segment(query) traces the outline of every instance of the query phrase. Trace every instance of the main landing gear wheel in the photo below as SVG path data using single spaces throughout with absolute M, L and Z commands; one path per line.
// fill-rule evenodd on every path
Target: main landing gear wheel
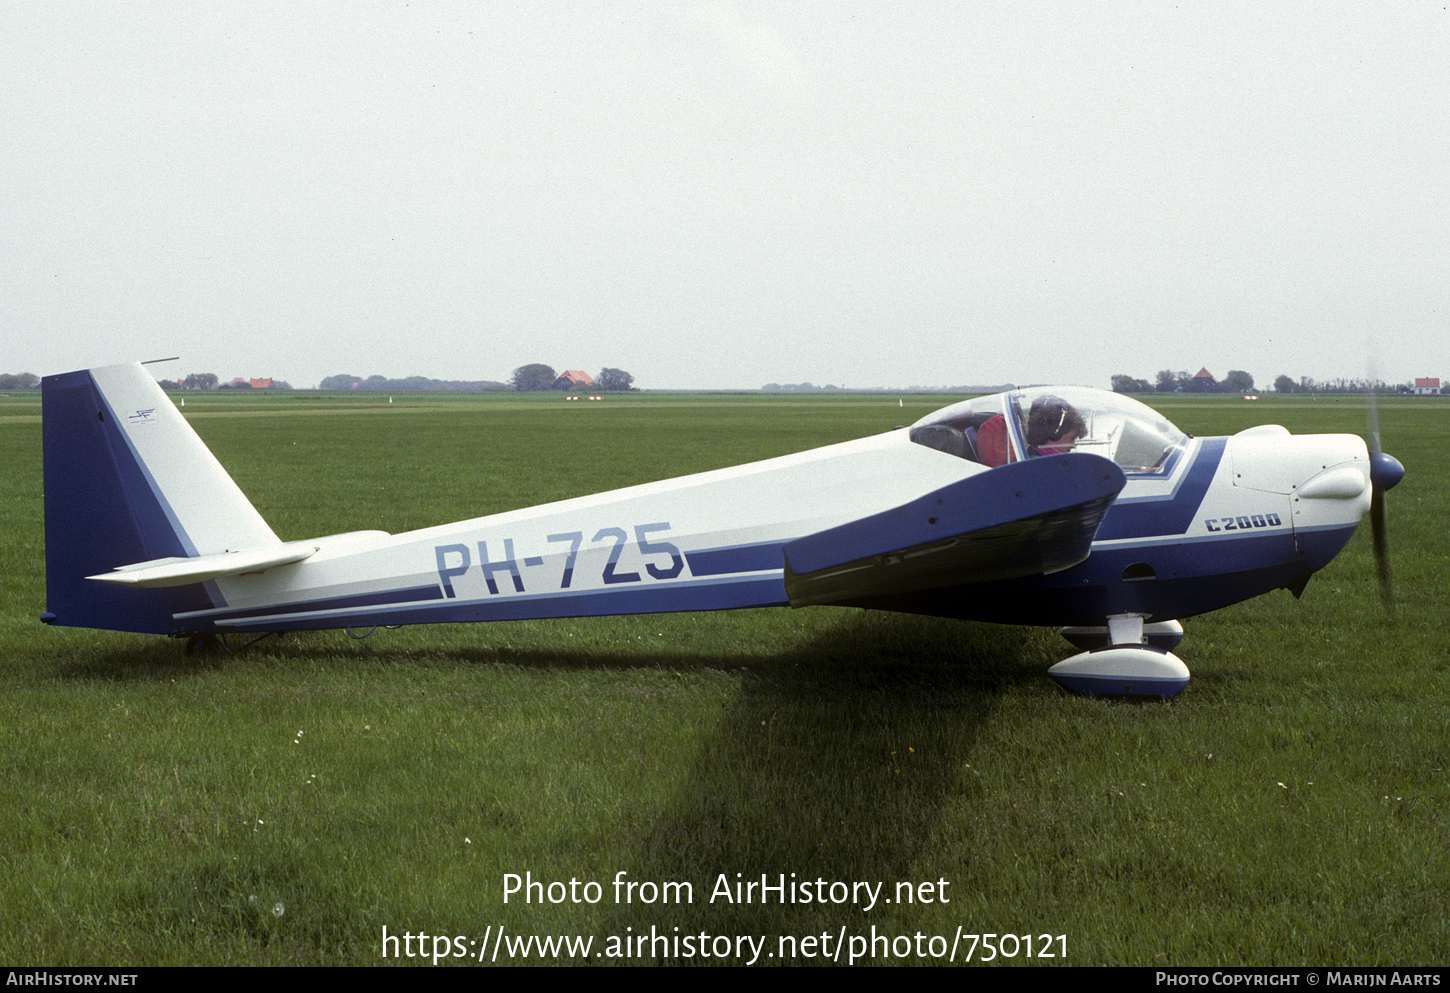
M 193 634 L 187 640 L 185 652 L 188 657 L 198 657 L 218 654 L 224 650 L 217 636 L 213 634 Z
M 1176 620 L 1145 625 L 1143 615 L 1120 615 L 1109 618 L 1107 627 L 1064 628 L 1062 634 L 1077 647 L 1090 649 L 1052 666 L 1048 674 L 1065 689 L 1087 696 L 1110 695 L 1173 697 L 1185 688 L 1190 678 L 1186 665 L 1169 650 L 1181 641 L 1184 629 Z

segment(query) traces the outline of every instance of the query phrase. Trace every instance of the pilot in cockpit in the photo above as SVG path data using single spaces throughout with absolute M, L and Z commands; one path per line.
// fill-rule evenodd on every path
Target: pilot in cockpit
M 1191 438 L 1152 409 L 1126 396 L 1069 386 L 1058 388 L 1035 387 L 963 401 L 924 417 L 910 428 L 910 441 L 991 467 L 1003 466 L 1018 459 L 1085 451 L 1111 460 L 1133 475 L 1153 473 L 1166 474 L 1176 462 L 1175 454 L 1184 451 Z
M 1037 398 L 1032 404 L 1029 413 L 1025 437 L 1029 456 L 1043 456 L 1059 454 L 1070 451 L 1078 440 L 1087 434 L 1087 428 L 1083 418 L 1072 405 L 1055 396 L 1048 395 Z
M 1027 416 L 1025 435 L 1028 457 L 1046 456 L 1071 451 L 1076 442 L 1088 434 L 1084 418 L 1073 406 L 1057 396 L 1044 395 L 1033 401 Z M 1008 441 L 1006 421 L 1002 415 L 997 415 L 980 426 L 973 441 L 977 460 L 990 467 L 999 466 L 1015 460 Z

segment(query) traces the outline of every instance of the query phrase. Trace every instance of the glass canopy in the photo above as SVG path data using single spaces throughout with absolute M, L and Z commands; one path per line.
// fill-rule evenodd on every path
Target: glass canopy
M 1129 473 L 1161 472 L 1172 454 L 1183 446 L 1188 436 L 1147 405 L 1120 394 L 1083 387 L 1036 387 L 972 399 L 939 410 L 912 424 L 910 431 L 912 441 L 990 466 L 1068 451 L 1087 452 L 1111 459 Z

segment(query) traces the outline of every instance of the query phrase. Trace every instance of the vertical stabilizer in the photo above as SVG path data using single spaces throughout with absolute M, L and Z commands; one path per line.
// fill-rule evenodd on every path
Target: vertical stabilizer
M 215 597 L 202 582 L 165 589 L 129 589 L 84 578 L 138 562 L 281 545 L 279 540 L 140 363 L 60 374 L 43 379 L 43 445 L 48 623 L 154 633 L 173 633 L 173 613 L 217 605 Z

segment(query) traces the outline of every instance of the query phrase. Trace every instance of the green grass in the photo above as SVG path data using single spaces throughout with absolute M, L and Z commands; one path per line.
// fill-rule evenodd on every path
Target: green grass
M 356 641 L 332 631 L 268 639 L 241 655 L 192 660 L 166 639 L 45 628 L 38 403 L 23 397 L 0 400 L 0 554 L 0 716 L 0 959 L 46 964 L 372 964 L 380 961 L 382 930 L 483 939 L 486 928 L 606 937 L 644 933 L 784 936 L 984 932 L 1067 935 L 1068 964 L 1438 964 L 1450 945 L 1450 750 L 1445 734 L 1450 668 L 1444 531 L 1450 407 L 1438 400 L 1382 401 L 1383 436 L 1409 473 L 1390 499 L 1397 597 L 1393 618 L 1380 605 L 1366 533 L 1311 583 L 1302 601 L 1280 592 L 1191 621 L 1180 653 L 1195 677 L 1173 703 L 1122 703 L 1067 696 L 1044 673 L 1072 650 L 1054 632 L 822 608 L 407 628 Z M 398 531 L 825 444 L 911 421 L 948 399 L 636 396 L 588 404 L 510 397 L 298 396 L 186 398 L 190 419 L 283 539 L 372 527 Z M 946 881 L 948 902 L 910 905 L 733 905 L 707 901 L 719 874 L 886 883 Z M 1181 398 L 1160 405 L 1185 430 L 1210 435 L 1274 420 L 1296 431 L 1363 431 L 1362 402 Z M 602 884 L 598 905 L 502 902 L 506 872 Z M 616 904 L 609 883 L 622 871 L 628 880 L 691 882 L 691 905 Z

